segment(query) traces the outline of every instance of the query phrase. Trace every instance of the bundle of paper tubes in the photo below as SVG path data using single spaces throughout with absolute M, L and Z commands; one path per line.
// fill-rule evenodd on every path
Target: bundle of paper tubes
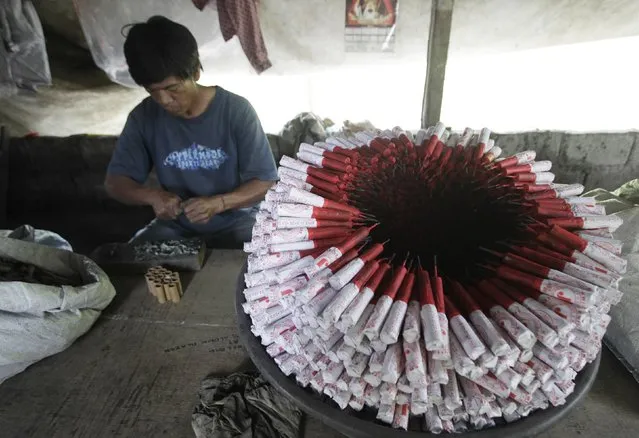
M 174 271 L 169 270 L 160 266 L 149 268 L 145 275 L 146 284 L 150 294 L 156 297 L 159 303 L 163 304 L 168 301 L 176 303 L 180 302 L 183 292 L 181 283 L 179 273 Z
M 324 142 L 301 144 L 296 158 L 285 156 L 280 160 L 279 180 L 261 204 L 251 241 L 244 245 L 249 254 L 244 309 L 253 322 L 251 328 L 284 374 L 294 377 L 300 385 L 330 397 L 340 409 L 375 409 L 378 421 L 406 430 L 410 416 L 423 416 L 423 429 L 432 433 L 469 431 L 515 421 L 534 411 L 564 404 L 574 389 L 576 374 L 599 355 L 611 307 L 620 301 L 619 281 L 627 263 L 620 255 L 622 243 L 611 236 L 622 220 L 605 212 L 592 198 L 581 197 L 584 187 L 579 184 L 555 184 L 550 161 L 537 161 L 534 150 L 503 158 L 488 129 L 451 134 L 442 123 L 414 134 L 397 129 L 375 132 L 361 132 L 350 138 L 330 137 Z

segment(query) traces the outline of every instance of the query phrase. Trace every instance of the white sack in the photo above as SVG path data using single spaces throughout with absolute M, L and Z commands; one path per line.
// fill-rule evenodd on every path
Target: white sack
M 79 287 L 64 286 L 58 287 L 12 281 L 0 282 L 0 383 L 25 369 L 32 364 L 46 357 L 63 351 L 94 324 L 101 312 L 115 296 L 115 290 L 108 277 L 95 263 L 86 257 L 72 252 L 43 245 L 4 237 L 0 237 L 0 257 L 32 264 L 60 275 L 80 274 L 84 285 Z

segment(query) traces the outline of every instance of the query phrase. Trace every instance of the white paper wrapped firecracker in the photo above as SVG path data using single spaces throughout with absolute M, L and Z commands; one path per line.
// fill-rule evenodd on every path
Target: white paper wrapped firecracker
M 583 394 L 592 377 L 609 320 L 608 311 L 621 300 L 618 284 L 627 266 L 620 254 L 622 244 L 611 236 L 622 221 L 590 198 L 581 197 L 583 185 L 556 183 L 550 160 L 537 161 L 534 150 L 503 158 L 488 129 L 475 132 L 468 127 L 459 135 L 451 135 L 441 123 L 413 135 L 400 129 L 359 133 L 351 138 L 331 137 L 314 145 L 302 144 L 296 157 L 282 157 L 279 170 L 280 180 L 268 193 L 257 216 L 252 240 L 244 246 L 249 255 L 240 298 L 241 318 L 251 325 L 242 332 L 267 377 L 282 383 L 284 374 L 306 390 L 296 394 L 302 404 L 321 403 L 319 395 L 331 398 L 334 403 L 321 409 L 350 410 L 377 422 L 358 426 L 376 428 L 381 422 L 399 430 L 418 423 L 431 433 L 450 433 L 494 427 L 517 427 L 525 416 L 536 415 L 543 426 L 577 394 Z M 338 429 L 358 432 L 344 422 Z M 418 422 L 409 421 L 411 416 L 423 418 Z

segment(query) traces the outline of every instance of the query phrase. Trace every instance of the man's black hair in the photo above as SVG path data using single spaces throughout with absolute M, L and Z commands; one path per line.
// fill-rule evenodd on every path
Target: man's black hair
M 153 16 L 146 22 L 134 24 L 129 29 L 124 45 L 124 52 L 131 77 L 138 85 L 145 86 L 161 82 L 169 77 L 174 76 L 184 79 L 192 78 L 201 66 L 199 58 L 197 43 L 193 35 L 186 27 L 163 16 Z

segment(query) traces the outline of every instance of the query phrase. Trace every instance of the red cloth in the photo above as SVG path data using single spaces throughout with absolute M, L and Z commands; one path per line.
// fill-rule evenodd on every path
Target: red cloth
M 260 74 L 272 66 L 268 57 L 268 53 L 263 38 L 260 27 L 256 0 L 217 0 L 217 7 L 219 18 L 219 22 L 222 34 L 225 41 L 230 40 L 233 36 L 237 35 L 243 50 L 254 69 Z M 198 9 L 202 10 L 210 0 L 191 0 Z

